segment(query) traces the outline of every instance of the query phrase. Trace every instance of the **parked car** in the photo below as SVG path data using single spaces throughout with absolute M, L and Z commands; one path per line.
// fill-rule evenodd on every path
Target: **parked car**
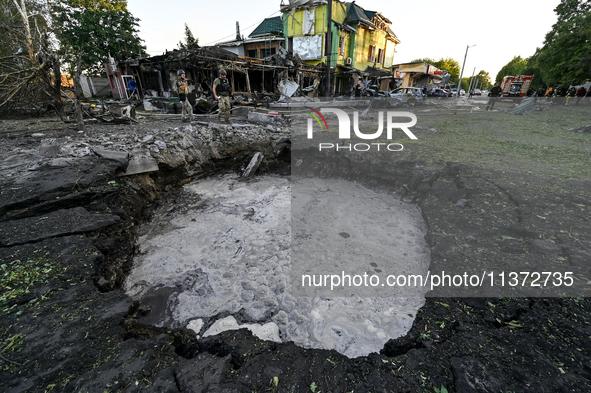
M 479 89 L 474 89 L 472 93 L 472 95 L 479 96 L 483 95 L 482 94 L 481 90 Z
M 452 96 L 457 96 L 457 88 L 451 88 Z M 466 93 L 465 90 L 461 89 L 460 92 L 460 96 L 465 96 Z
M 427 95 L 427 97 L 450 97 L 451 95 L 451 93 L 446 91 L 442 89 L 431 89 L 433 90 L 428 90 Z
M 370 88 L 367 88 L 362 94 L 361 96 L 364 97 L 387 97 L 389 96 L 388 93 L 383 91 Z
M 405 103 L 411 105 L 419 104 L 423 102 L 424 95 L 422 89 L 413 87 L 402 87 L 390 91 L 389 96 L 400 99 L 402 103 Z

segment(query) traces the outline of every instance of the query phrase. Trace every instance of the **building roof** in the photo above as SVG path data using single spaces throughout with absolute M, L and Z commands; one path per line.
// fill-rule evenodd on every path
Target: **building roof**
M 267 18 L 262 21 L 249 36 L 250 37 L 265 35 L 283 35 L 283 23 L 280 16 L 276 16 L 278 17 Z
M 375 28 L 375 27 L 371 20 L 363 9 L 353 2 L 351 3 L 347 3 L 347 14 L 344 23 L 350 25 L 362 23 Z
M 377 12 L 376 11 L 372 11 L 364 10 L 365 14 L 370 21 Z

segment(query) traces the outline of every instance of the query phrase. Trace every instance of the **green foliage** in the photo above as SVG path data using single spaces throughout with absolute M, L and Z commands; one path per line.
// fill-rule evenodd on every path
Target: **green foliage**
M 495 82 L 500 82 L 504 76 L 525 75 L 524 72 L 527 67 L 528 63 L 526 59 L 521 58 L 521 56 L 515 56 L 512 60 L 503 67 L 501 69 L 498 73 L 495 79 Z
M 138 20 L 127 9 L 127 1 L 123 0 L 57 0 L 52 3 L 52 10 L 57 28 L 56 34 L 62 45 L 62 49 L 65 61 L 73 72 L 77 57 L 81 56 L 83 70 L 95 74 L 104 72 L 103 65 L 109 54 L 117 59 L 123 59 L 135 54 L 145 55 L 145 47 L 141 45 L 141 40 L 137 34 Z
M 478 88 L 483 89 L 489 89 L 492 85 L 491 79 L 489 73 L 483 70 L 482 70 L 474 77 L 477 78 L 479 82 L 478 84 Z
M 198 44 L 198 39 L 195 38 L 187 24 L 185 22 L 185 42 L 179 41 L 178 45 L 179 49 L 183 50 L 188 49 L 197 44 Z
M 442 58 L 434 64 L 438 69 L 447 70 L 451 77 L 452 81 L 459 79 L 460 70 L 460 66 L 459 62 L 451 58 Z
M 523 75 L 533 75 L 534 77 L 532 81 L 531 88 L 532 89 L 536 90 L 543 87 L 545 88 L 548 86 L 544 82 L 544 77 L 543 71 L 537 66 L 537 62 L 536 54 L 528 59 L 526 68 L 523 71 Z
M 536 64 L 543 73 L 546 84 L 555 86 L 560 85 L 565 86 L 582 83 L 591 78 L 591 0 L 563 0 L 554 10 L 558 17 L 557 21 L 546 35 L 544 45 L 536 54 Z
M 59 267 L 54 264 L 49 262 L 44 258 L 22 260 L 16 259 L 11 262 L 0 265 L 0 288 L 3 288 L 0 292 L 0 307 L 4 306 L 8 300 L 15 298 L 23 294 L 28 293 L 31 286 L 36 283 L 43 282 L 47 282 L 58 271 Z
M 468 77 L 464 77 L 462 78 L 461 89 L 463 89 L 467 94 L 469 90 L 469 88 L 471 78 L 469 75 Z

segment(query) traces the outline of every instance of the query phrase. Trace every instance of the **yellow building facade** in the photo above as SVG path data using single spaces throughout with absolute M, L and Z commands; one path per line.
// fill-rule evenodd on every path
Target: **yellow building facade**
M 363 78 L 372 77 L 386 78 L 390 75 L 396 46 L 400 41 L 390 28 L 392 22 L 378 12 L 366 10 L 353 2 L 344 2 L 336 0 L 294 0 L 281 8 L 287 46 L 288 50 L 298 54 L 302 60 L 311 65 L 325 64 L 330 54 L 330 64 L 335 76 L 334 84 L 336 92 L 343 92 L 351 85 L 349 78 L 355 74 Z M 327 50 L 328 35 L 330 31 L 330 50 Z M 330 11 L 328 1 L 332 2 Z

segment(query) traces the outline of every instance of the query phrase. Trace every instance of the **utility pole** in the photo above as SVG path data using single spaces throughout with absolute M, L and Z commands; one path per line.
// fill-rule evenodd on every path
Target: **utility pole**
M 328 29 L 326 35 L 326 88 L 326 97 L 331 97 L 331 64 L 332 42 L 332 0 L 328 0 L 327 10 L 328 18 L 327 23 Z
M 459 79 L 458 83 L 457 94 L 458 99 L 460 96 L 461 87 L 461 83 L 465 65 L 467 55 L 468 51 L 469 48 L 472 47 L 476 46 L 476 43 L 475 45 L 469 46 L 467 46 L 463 63 Z
M 472 86 L 474 82 L 474 75 L 476 67 L 474 67 L 473 73 L 470 79 L 468 94 L 470 94 L 470 90 L 471 91 L 473 90 L 473 86 Z

